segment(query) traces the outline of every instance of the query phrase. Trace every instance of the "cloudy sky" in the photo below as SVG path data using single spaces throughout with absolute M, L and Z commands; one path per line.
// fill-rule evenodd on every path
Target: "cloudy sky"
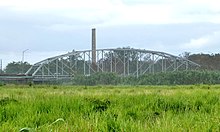
M 10 62 L 22 60 L 22 52 L 28 48 L 24 55 L 26 61 L 32 64 L 46 58 L 68 52 L 74 50 L 82 50 L 91 48 L 91 28 L 97 28 L 97 48 L 112 48 L 125 47 L 129 46 L 135 48 L 168 52 L 177 56 L 185 51 L 193 53 L 219 53 L 220 35 L 220 4 L 219 0 L 0 0 L 0 57 L 3 61 L 3 66 Z

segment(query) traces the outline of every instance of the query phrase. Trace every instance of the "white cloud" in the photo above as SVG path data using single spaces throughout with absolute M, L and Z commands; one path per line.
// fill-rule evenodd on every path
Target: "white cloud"
M 174 18 L 179 19 L 179 23 L 180 22 L 192 23 L 203 22 L 220 23 L 220 8 L 218 7 L 219 3 L 219 1 L 217 0 L 182 0 L 182 1 L 177 4 L 177 2 L 173 7 L 176 13 Z
M 206 47 L 209 43 L 210 42 L 210 38 L 208 36 L 204 36 L 206 37 L 202 37 L 197 39 L 191 39 L 189 43 L 185 44 L 184 44 L 183 48 L 188 49 L 194 49 L 194 48 L 198 49 Z
M 206 35 L 199 38 L 194 38 L 189 41 L 189 42 L 182 45 L 181 48 L 187 50 L 199 50 L 204 49 L 202 50 L 208 49 L 209 49 L 209 50 L 218 46 L 219 46 L 220 40 L 220 31 L 216 32 L 215 32 L 212 34 Z
M 119 7 L 115 10 L 119 13 L 112 21 L 108 22 L 110 24 L 146 24 L 146 23 L 150 24 L 154 24 L 169 23 L 171 20 L 171 16 L 172 8 L 168 5 L 134 5 L 130 6 L 128 5 L 124 5 Z M 116 15 L 116 12 L 115 13 Z
M 64 17 L 71 19 L 88 22 L 92 25 L 97 26 L 102 26 L 130 24 L 156 24 L 179 23 L 204 22 L 209 22 L 220 23 L 220 9 L 218 6 L 218 0 L 178 0 L 180 1 L 172 0 L 167 0 L 166 2 L 162 0 L 150 1 L 146 1 L 140 0 L 136 1 L 130 0 L 129 1 L 115 0 L 54 0 L 0 0 L 0 8 L 4 7 L 8 8 L 13 11 L 17 14 L 21 13 L 33 15 L 39 14 L 44 15 L 51 16 L 49 15 L 57 16 L 58 19 Z M 57 24 L 56 22 L 52 24 Z

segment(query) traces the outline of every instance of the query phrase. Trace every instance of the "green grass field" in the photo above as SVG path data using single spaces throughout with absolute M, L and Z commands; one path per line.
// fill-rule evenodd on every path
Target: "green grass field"
M 63 86 L 35 85 L 30 87 L 23 85 L 8 85 L 0 87 L 0 131 L 4 132 L 33 131 L 49 131 L 72 131 L 76 132 L 81 131 L 89 131 L 93 132 L 100 131 L 124 131 L 128 132 L 132 131 L 164 131 L 220 131 L 220 85 L 208 85 L 168 86 L 95 86 L 91 87 L 79 86 Z

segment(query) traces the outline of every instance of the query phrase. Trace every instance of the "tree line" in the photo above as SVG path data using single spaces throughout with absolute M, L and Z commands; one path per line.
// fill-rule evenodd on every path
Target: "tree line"
M 188 56 L 188 59 L 193 61 L 193 62 L 197 63 L 201 65 L 201 69 L 212 70 L 220 70 L 220 56 L 219 52 L 218 54 L 204 54 L 200 53 L 202 54 L 193 54 Z
M 7 64 L 7 66 L 0 72 L 3 74 L 22 74 L 26 72 L 31 66 L 32 65 L 27 62 L 23 62 L 19 61 L 17 62 L 13 61 L 13 62 Z
M 114 73 L 95 73 L 89 76 L 76 76 L 71 82 L 75 85 L 108 85 L 181 85 L 202 84 L 220 84 L 220 71 L 204 71 L 194 70 L 192 71 L 183 71 L 167 72 L 151 74 L 147 74 L 139 76 L 138 78 L 134 76 L 130 76 L 124 77 L 118 75 Z

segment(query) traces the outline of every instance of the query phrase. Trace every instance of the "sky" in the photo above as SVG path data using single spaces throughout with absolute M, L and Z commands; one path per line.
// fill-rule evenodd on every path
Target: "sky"
M 21 61 L 24 53 L 24 60 L 32 64 L 47 58 L 69 52 L 73 50 L 82 50 L 91 49 L 91 29 L 96 27 L 97 35 L 97 49 L 108 48 L 131 47 L 133 48 L 167 52 L 171 54 L 178 55 L 185 52 L 196 53 L 219 53 L 220 35 L 220 15 L 219 0 L 0 0 L 0 57 L 4 67 L 9 63 L 15 61 Z

